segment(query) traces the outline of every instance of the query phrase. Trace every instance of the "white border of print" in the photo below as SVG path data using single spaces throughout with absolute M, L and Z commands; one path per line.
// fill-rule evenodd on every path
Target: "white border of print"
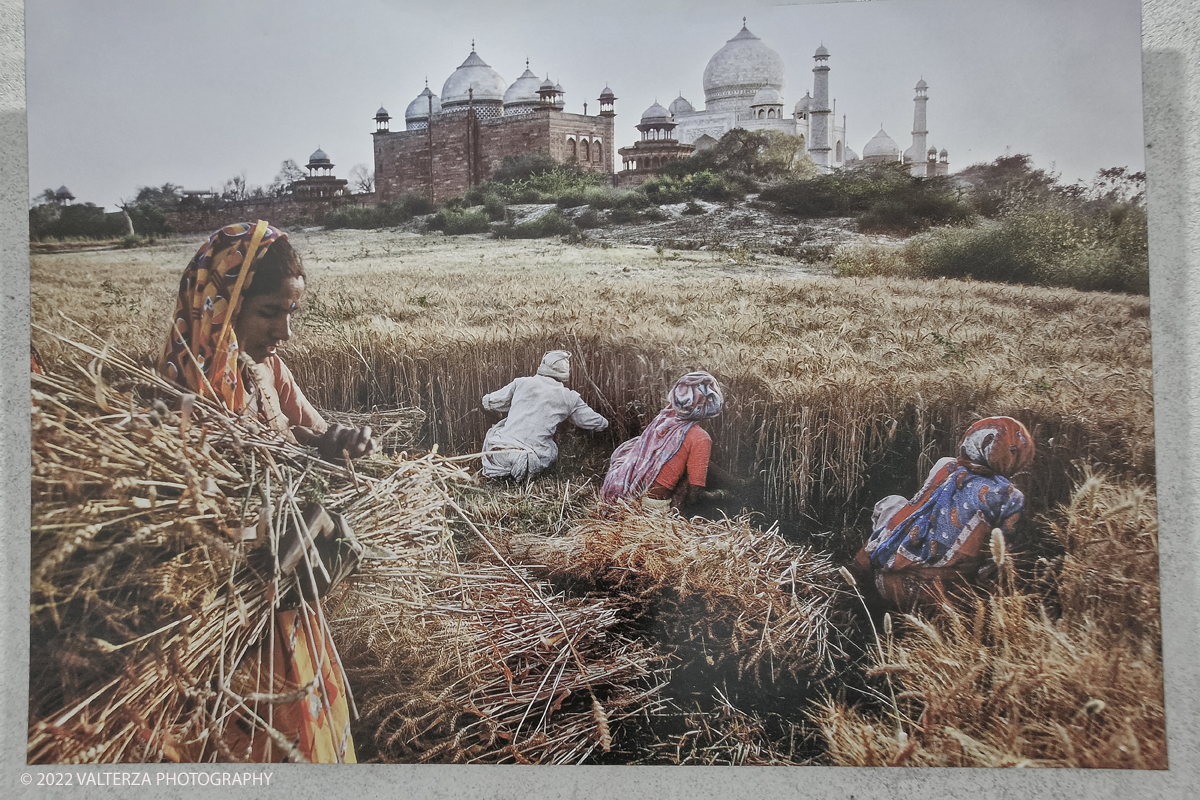
M 1192 345 L 1200 340 L 1200 93 L 1200 0 L 1144 0 L 1143 75 L 1152 275 L 1151 287 L 1162 599 L 1170 769 L 1166 771 L 931 769 L 600 767 L 296 766 L 275 769 L 270 785 L 244 789 L 219 776 L 228 766 L 30 767 L 26 766 L 28 629 L 26 614 L 29 573 L 29 444 L 26 343 L 29 337 L 27 217 L 28 183 L 24 80 L 23 1 L 0 0 L 0 438 L 0 509 L 4 509 L 0 563 L 0 642 L 4 643 L 0 676 L 8 690 L 0 694 L 0 796 L 77 798 L 260 797 L 430 797 L 543 798 L 685 797 L 988 798 L 1192 798 L 1200 792 L 1200 661 L 1200 529 L 1193 510 L 1200 495 L 1200 429 L 1200 356 Z M 185 787 L 164 781 L 163 774 L 206 773 Z M 45 787 L 47 776 L 63 786 Z

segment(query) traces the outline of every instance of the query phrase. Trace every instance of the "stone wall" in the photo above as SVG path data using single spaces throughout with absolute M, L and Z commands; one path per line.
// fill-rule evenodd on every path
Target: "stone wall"
M 263 219 L 276 226 L 287 226 L 300 224 L 321 225 L 329 211 L 349 205 L 365 205 L 375 202 L 376 194 L 367 194 L 322 199 L 304 200 L 290 197 L 280 198 L 261 198 L 238 201 L 225 201 L 189 208 L 166 212 L 166 224 L 169 231 L 181 233 L 211 232 L 230 223 Z
M 465 194 L 471 187 L 489 180 L 505 157 L 537 152 L 547 153 L 562 164 L 572 160 L 587 171 L 608 175 L 613 173 L 613 118 L 575 114 L 546 110 L 537 110 L 530 113 L 497 118 L 479 119 L 472 115 L 436 115 L 429 129 L 376 133 L 374 140 L 376 185 L 380 201 L 390 200 L 406 193 L 421 195 L 438 203 Z M 585 141 L 588 159 L 582 159 Z

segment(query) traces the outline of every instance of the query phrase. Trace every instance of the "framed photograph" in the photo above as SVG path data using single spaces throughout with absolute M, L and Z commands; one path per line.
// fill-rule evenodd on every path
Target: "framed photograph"
M 766 794 L 915 797 L 943 793 L 1189 796 L 1197 630 L 1186 343 L 1194 336 L 1186 263 L 1191 157 L 1182 144 L 1189 63 L 1171 43 L 1195 29 L 1194 14 L 1134 0 L 877 0 L 785 3 L 443 2 L 103 4 L 42 0 L 4 6 L 7 63 L 26 83 L 6 96 L 7 173 L 7 360 L 10 577 L 6 633 L 17 643 L 7 675 L 5 780 L 31 798 L 86 792 L 313 794 L 355 789 L 478 796 Z

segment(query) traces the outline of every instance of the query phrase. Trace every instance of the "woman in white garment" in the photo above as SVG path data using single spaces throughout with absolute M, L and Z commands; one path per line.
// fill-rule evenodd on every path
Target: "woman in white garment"
M 545 354 L 535 376 L 517 378 L 506 386 L 482 397 L 482 406 L 489 411 L 507 412 L 508 416 L 492 426 L 486 435 L 483 446 L 482 469 L 484 475 L 493 478 L 509 477 L 519 480 L 528 479 L 549 467 L 559 454 L 553 437 L 559 424 L 568 419 L 581 429 L 599 431 L 608 427 L 608 420 L 588 406 L 577 393 L 563 385 L 569 378 L 570 352 L 556 350 Z

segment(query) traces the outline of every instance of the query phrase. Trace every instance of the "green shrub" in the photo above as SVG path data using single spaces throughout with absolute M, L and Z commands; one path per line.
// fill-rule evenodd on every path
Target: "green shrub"
M 413 194 L 404 194 L 390 202 L 369 206 L 346 206 L 331 212 L 325 216 L 324 225 L 325 229 L 375 229 L 399 226 L 411 221 L 414 216 L 431 213 L 434 209 L 427 197 Z
M 839 170 L 802 180 L 788 180 L 763 189 L 759 199 L 776 205 L 779 210 L 804 218 L 839 216 L 858 216 L 860 228 L 866 231 L 911 234 L 932 226 L 965 222 L 972 218 L 974 212 L 965 194 L 945 177 L 923 178 L 913 177 L 902 163 Z
M 121 246 L 126 249 L 130 249 L 150 245 L 156 241 L 152 238 L 136 234 L 126 234 L 121 240 Z
M 589 205 L 585 190 L 579 189 L 569 191 L 559 196 L 556 202 L 559 209 L 566 209 Z
M 542 204 L 548 202 L 548 197 L 543 193 L 532 187 L 526 186 L 514 191 L 509 194 L 509 199 L 513 202 L 525 204 Z
M 1146 294 L 1149 288 L 1149 266 L 1145 251 L 1140 247 L 1136 214 L 1121 222 L 1129 228 L 1108 231 L 1091 226 L 1088 218 L 1061 206 L 1049 206 L 1032 212 L 967 226 L 938 227 L 913 237 L 900 245 L 862 245 L 839 248 L 834 255 L 834 268 L 841 276 L 949 277 L 1013 283 L 1021 283 Z
M 524 239 L 544 238 L 555 236 L 568 235 L 578 231 L 570 220 L 563 216 L 559 210 L 554 209 L 533 220 L 515 225 L 510 223 L 493 227 L 493 236 L 497 238 Z
M 608 220 L 609 224 L 623 224 L 640 219 L 642 213 L 640 210 L 626 207 L 618 207 L 610 210 Z
M 581 229 L 593 229 L 601 226 L 603 220 L 599 212 L 592 207 L 590 207 L 574 218 L 574 224 Z
M 494 194 L 487 194 L 483 201 L 484 213 L 487 218 L 492 221 L 501 221 L 506 218 L 507 208 L 504 199 Z
M 103 208 L 90 203 L 61 206 L 56 203 L 45 203 L 31 208 L 29 212 L 30 240 L 81 238 L 106 240 L 117 239 L 127 234 L 127 224 L 123 213 L 106 213 Z
M 441 231 L 448 235 L 457 235 L 488 232 L 490 228 L 490 223 L 486 214 L 476 211 L 465 211 L 448 205 L 436 213 L 426 226 L 428 230 Z

